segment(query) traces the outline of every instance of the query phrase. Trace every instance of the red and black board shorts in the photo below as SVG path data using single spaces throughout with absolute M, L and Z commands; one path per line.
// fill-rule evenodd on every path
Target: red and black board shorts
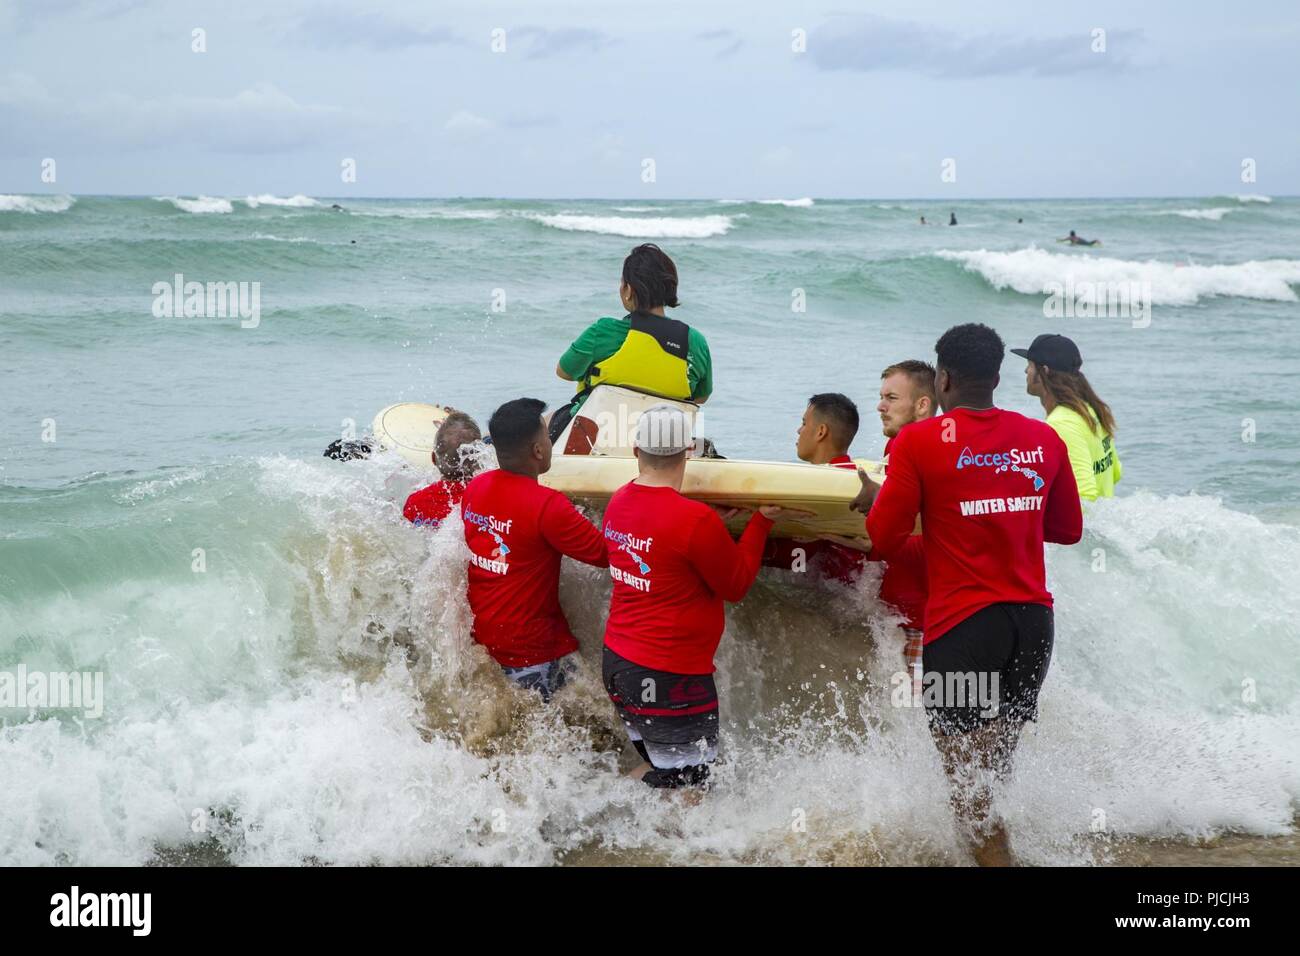
M 704 784 L 708 776 L 708 765 L 716 759 L 718 740 L 718 694 L 712 674 L 685 675 L 648 668 L 625 659 L 606 646 L 603 653 L 602 670 L 604 686 L 636 749 L 653 768 L 642 778 L 649 786 L 667 788 Z

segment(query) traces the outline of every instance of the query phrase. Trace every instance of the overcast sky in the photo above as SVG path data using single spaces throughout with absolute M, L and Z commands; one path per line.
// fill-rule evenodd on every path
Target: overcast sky
M 813 3 L 760 0 L 359 2 L 130 0 L 0 0 L 0 194 L 37 192 L 214 195 L 609 197 L 618 198 L 1190 196 L 1248 192 L 1300 194 L 1300 5 L 1293 0 L 1242 2 L 927 2 Z M 57 183 L 41 183 L 41 162 L 56 159 Z M 1241 183 L 1241 163 L 1256 160 L 1257 183 Z M 356 183 L 341 181 L 341 163 L 356 160 Z M 206 53 L 193 52 L 195 28 L 205 30 Z M 941 180 L 945 159 L 955 160 L 956 182 Z M 642 182 L 645 159 L 654 159 L 656 181 Z M 493 52 L 493 30 L 504 30 L 505 52 Z M 1105 30 L 1105 52 L 1093 52 L 1095 29 Z M 806 31 L 806 51 L 795 51 L 796 30 Z

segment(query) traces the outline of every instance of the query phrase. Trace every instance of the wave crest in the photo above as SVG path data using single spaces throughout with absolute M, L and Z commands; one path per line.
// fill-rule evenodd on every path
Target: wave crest
M 959 263 L 968 271 L 979 274 L 996 290 L 1010 289 L 1025 295 L 1047 294 L 1056 291 L 1051 286 L 1086 283 L 1149 283 L 1151 304 L 1190 305 L 1209 297 L 1234 297 L 1283 302 L 1299 301 L 1293 285 L 1300 285 L 1300 260 L 1278 259 L 1219 265 L 1184 265 L 1153 260 L 1138 261 L 1047 252 L 1033 247 L 1014 251 L 940 251 L 934 254 L 941 259 Z

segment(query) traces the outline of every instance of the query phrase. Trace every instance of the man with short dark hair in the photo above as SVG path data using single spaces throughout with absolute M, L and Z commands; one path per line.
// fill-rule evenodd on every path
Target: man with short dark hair
M 608 565 L 604 542 L 598 530 L 559 492 L 539 485 L 537 478 L 551 467 L 552 446 L 542 414 L 546 405 L 538 399 L 522 398 L 504 404 L 493 413 L 488 427 L 500 466 L 473 479 L 465 490 L 462 505 L 466 543 L 470 549 L 469 602 L 474 615 L 474 639 L 484 646 L 515 685 L 538 690 L 545 701 L 567 680 L 565 657 L 578 648 L 558 601 L 558 582 L 562 555 L 602 568 Z
M 857 469 L 847 451 L 859 428 L 859 414 L 856 404 L 842 393 L 818 393 L 809 399 L 796 434 L 796 454 L 803 462 L 840 468 Z M 858 544 L 840 540 L 784 538 L 768 540 L 762 559 L 763 566 L 791 570 L 811 570 L 822 579 L 852 586 L 861 573 L 866 558 Z
M 847 467 L 854 467 L 847 453 L 859 427 L 859 414 L 856 405 L 845 395 L 838 393 L 820 393 L 810 397 L 796 434 L 796 453 L 800 460 L 814 464 L 829 464 Z
M 414 524 L 428 526 L 436 529 L 461 499 L 467 484 L 480 467 L 476 459 L 465 453 L 464 447 L 482 439 L 478 424 L 468 414 L 452 409 L 436 431 L 434 448 L 431 457 L 440 474 L 439 480 L 411 494 L 405 501 L 403 516 Z
M 920 514 L 929 588 L 925 617 L 925 704 L 931 730 L 953 785 L 953 805 L 980 865 L 1005 865 L 1013 862 L 1005 829 L 990 817 L 991 789 L 987 777 L 1005 777 L 1025 720 L 1036 720 L 1039 689 L 1048 669 L 1053 642 L 1052 597 L 1045 584 L 1043 542 L 1073 544 L 1081 538 L 1083 517 L 1065 444 L 1047 424 L 993 406 L 1005 348 L 997 332 L 981 324 L 951 327 L 937 342 L 936 392 L 944 414 L 903 427 L 892 445 L 887 479 L 880 489 L 862 473 L 862 490 L 850 507 L 867 513 L 866 530 L 886 560 L 905 544 Z

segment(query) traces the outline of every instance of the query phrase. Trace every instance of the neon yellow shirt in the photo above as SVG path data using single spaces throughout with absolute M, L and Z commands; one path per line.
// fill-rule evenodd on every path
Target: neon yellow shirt
M 1058 434 L 1066 445 L 1081 498 L 1090 501 L 1100 497 L 1113 497 L 1114 485 L 1121 479 L 1122 469 L 1117 450 L 1112 438 L 1097 423 L 1095 432 L 1091 424 L 1073 410 L 1063 405 L 1057 405 L 1047 416 L 1046 421 Z M 1089 407 L 1093 423 L 1097 422 L 1095 410 Z

